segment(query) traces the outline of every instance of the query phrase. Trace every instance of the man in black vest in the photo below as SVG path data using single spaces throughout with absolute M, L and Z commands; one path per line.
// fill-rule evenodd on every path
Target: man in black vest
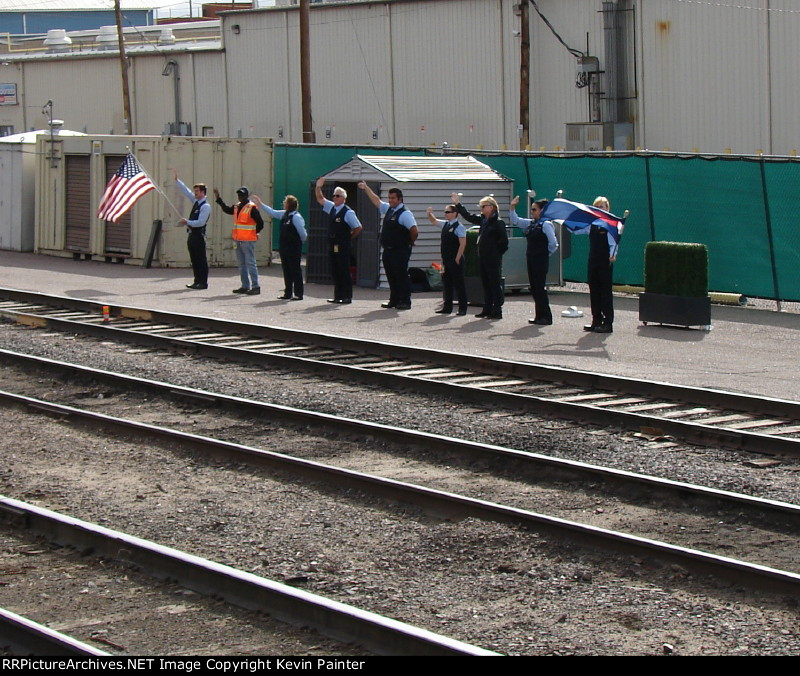
M 360 181 L 358 187 L 364 190 L 371 202 L 377 207 L 384 218 L 381 229 L 380 242 L 383 249 L 382 260 L 390 290 L 390 299 L 381 307 L 402 310 L 411 309 L 411 285 L 408 273 L 408 263 L 410 258 L 412 247 L 418 236 L 418 230 L 413 214 L 405 208 L 402 191 L 397 188 L 391 188 L 388 192 L 387 202 L 383 202 L 369 187 L 365 182 Z
M 206 198 L 207 188 L 205 184 L 199 183 L 195 184 L 191 190 L 178 178 L 177 169 L 172 169 L 173 176 L 182 193 L 194 203 L 188 219 L 184 218 L 179 221 L 186 226 L 189 234 L 187 244 L 194 276 L 194 282 L 185 286 L 190 289 L 199 290 L 208 289 L 208 265 L 206 251 L 206 226 L 211 213 L 211 207 Z
M 347 193 L 343 188 L 336 186 L 333 193 L 333 200 L 327 200 L 322 193 L 322 187 L 325 182 L 325 178 L 318 178 L 315 187 L 315 195 L 318 202 L 328 216 L 328 244 L 331 272 L 334 282 L 334 295 L 326 302 L 338 304 L 350 304 L 352 300 L 352 280 L 350 269 L 352 241 L 358 237 L 362 230 L 362 226 L 354 211 L 345 204 Z

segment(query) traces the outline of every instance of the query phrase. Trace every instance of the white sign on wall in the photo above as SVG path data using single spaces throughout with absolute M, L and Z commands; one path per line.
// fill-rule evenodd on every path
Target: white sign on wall
M 17 105 L 17 87 L 16 83 L 0 83 L 0 105 Z

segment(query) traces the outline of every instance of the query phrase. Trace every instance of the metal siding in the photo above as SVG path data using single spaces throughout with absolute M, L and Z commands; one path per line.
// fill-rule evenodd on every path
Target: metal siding
M 262 12 L 231 15 L 223 19 L 223 30 L 226 53 L 227 93 L 223 94 L 227 99 L 229 122 L 228 136 L 237 137 L 240 133 L 242 138 L 263 137 L 277 137 L 278 126 L 283 125 L 285 129 L 290 126 L 286 110 L 286 97 L 290 95 L 290 66 L 287 48 L 287 31 L 282 12 Z M 238 36 L 230 29 L 234 24 L 240 27 Z M 299 76 L 293 84 L 299 89 Z
M 755 11 L 766 3 L 753 1 L 752 7 L 727 6 L 721 3 L 707 4 L 677 4 L 668 0 L 651 0 L 640 4 L 643 51 L 641 56 L 645 81 L 642 104 L 647 116 L 643 144 L 652 149 L 690 150 L 694 147 L 713 152 L 721 152 L 728 148 L 737 153 L 751 153 L 764 148 L 768 140 L 766 57 L 765 11 Z
M 3 179 L 0 183 L 0 212 L 4 214 L 0 222 L 0 249 L 19 251 L 29 251 L 33 249 L 33 208 L 34 198 L 33 191 L 34 179 L 33 168 L 34 145 L 26 143 L 1 143 L 0 148 L 0 175 Z
M 797 66 L 800 61 L 800 8 L 796 0 L 771 0 L 770 7 L 774 10 L 768 13 L 769 27 L 769 51 L 770 57 L 768 78 L 771 84 L 771 147 L 768 152 L 787 154 L 800 149 L 800 134 L 797 123 L 797 114 L 800 109 L 800 89 L 798 85 Z
M 566 122 L 589 122 L 589 105 L 587 88 L 578 89 L 575 85 L 577 60 L 557 39 L 531 6 L 530 13 L 531 57 L 531 145 L 532 149 L 562 147 L 566 145 Z M 569 46 L 586 52 L 588 32 L 588 50 L 590 55 L 599 57 L 602 70 L 604 58 L 603 30 L 600 0 L 548 0 L 538 3 L 542 12 Z
M 498 147 L 503 143 L 502 60 L 497 0 L 463 0 L 431 3 L 403 3 L 392 6 L 393 60 L 395 67 L 395 93 L 398 143 L 404 145 L 440 145 L 443 141 L 465 147 Z
M 361 143 L 394 144 L 398 140 L 394 137 L 388 34 L 387 6 L 382 4 L 334 7 L 314 6 L 310 14 L 312 110 L 317 143 Z M 298 95 L 294 115 L 300 120 L 299 73 L 298 67 L 295 91 Z M 372 129 L 377 129 L 377 139 L 372 138 Z M 330 129 L 330 138 L 326 138 L 326 129 Z M 300 142 L 299 130 L 294 134 Z
M 204 127 L 213 127 L 215 136 L 227 136 L 225 84 L 225 73 L 223 56 L 221 52 L 214 52 L 192 55 L 192 84 L 194 117 L 193 121 L 193 134 L 197 136 L 202 135 Z
M 24 64 L 25 74 L 24 78 L 25 88 L 24 99 L 28 104 L 27 126 L 39 129 L 47 128 L 47 120 L 41 113 L 41 101 L 54 100 L 54 116 L 65 121 L 64 128 L 94 133 L 122 132 L 122 99 L 118 58 L 88 60 L 78 59 L 68 59 Z
M 133 60 L 133 65 L 129 72 L 129 82 L 131 86 L 131 101 L 133 109 L 134 129 L 136 133 L 160 134 L 164 133 L 165 124 L 175 121 L 175 100 L 173 75 L 163 76 L 162 72 L 168 59 L 156 54 L 152 57 L 139 57 Z M 188 57 L 170 54 L 169 59 L 173 59 L 178 63 L 182 121 L 186 121 L 186 114 L 191 111 L 191 104 L 186 92 L 191 85 L 190 63 Z
M 48 12 L 34 11 L 24 12 L 27 34 L 45 33 L 52 29 L 64 29 L 70 31 L 97 29 L 105 25 L 115 25 L 115 14 L 113 8 L 105 11 L 78 10 L 52 11 Z M 123 21 L 128 25 L 137 26 L 150 25 L 152 13 L 148 11 L 136 10 L 123 10 Z

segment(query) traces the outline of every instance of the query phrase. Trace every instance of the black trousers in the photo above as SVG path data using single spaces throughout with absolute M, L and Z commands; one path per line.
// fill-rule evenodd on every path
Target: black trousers
M 283 247 L 279 249 L 284 280 L 284 295 L 302 298 L 304 294 L 304 289 L 301 265 L 301 254 L 302 248 L 294 246 L 292 247 Z
M 349 242 L 346 245 L 329 243 L 329 256 L 330 264 L 334 285 L 334 299 L 339 300 L 352 300 L 352 280 L 350 270 L 350 265 L 351 247 Z
M 544 320 L 552 322 L 552 315 L 549 303 L 549 299 L 546 287 L 546 279 L 549 268 L 549 256 L 527 256 L 527 266 L 530 288 L 535 306 L 535 314 L 534 319 Z
M 613 272 L 613 265 L 607 260 L 589 261 L 588 268 L 588 280 L 590 295 L 590 303 L 592 315 L 592 325 L 598 326 L 603 325 L 612 327 L 614 318 L 612 284 Z
M 194 283 L 200 285 L 207 285 L 208 279 L 208 264 L 207 260 L 205 235 L 197 230 L 192 228 L 188 236 L 187 244 L 194 277 Z
M 411 305 L 411 285 L 408 273 L 408 264 L 411 252 L 411 246 L 403 246 L 383 249 L 382 259 L 384 268 L 390 288 L 390 303 L 394 305 Z
M 495 256 L 479 255 L 479 267 L 484 295 L 484 301 L 483 312 L 492 315 L 501 315 L 504 302 L 501 273 L 502 256 Z
M 466 311 L 468 306 L 464 274 L 464 257 L 462 256 L 460 263 L 456 263 L 454 258 L 449 259 L 443 258 L 444 272 L 442 276 L 443 286 L 443 309 L 448 310 L 453 310 L 454 290 L 458 301 L 459 311 Z

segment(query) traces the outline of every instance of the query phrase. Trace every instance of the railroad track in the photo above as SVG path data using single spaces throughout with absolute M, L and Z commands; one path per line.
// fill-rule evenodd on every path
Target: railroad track
M 58 374 L 73 386 L 101 382 L 115 388 L 117 392 L 134 391 L 171 400 L 169 407 L 178 401 L 185 401 L 201 407 L 216 410 L 222 406 L 231 414 L 250 420 L 257 419 L 286 422 L 297 427 L 318 430 L 323 434 L 343 434 L 358 438 L 368 437 L 384 443 L 396 443 L 408 447 L 417 447 L 449 458 L 451 463 L 456 456 L 463 465 L 479 460 L 493 462 L 532 483 L 550 483 L 556 481 L 602 482 L 609 491 L 624 495 L 646 495 L 668 500 L 706 504 L 736 511 L 763 515 L 772 520 L 791 523 L 800 530 L 800 506 L 787 502 L 767 499 L 690 483 L 490 444 L 286 406 L 102 370 L 56 360 L 0 349 L 0 364 L 16 365 L 49 377 Z M 12 393 L 0 391 L 0 403 L 21 404 L 47 412 L 49 402 L 21 398 Z M 95 419 L 76 408 L 76 414 L 90 421 Z M 114 396 L 114 392 L 104 392 L 104 398 Z M 66 409 L 55 408 L 55 412 L 60 413 Z
M 108 322 L 104 320 L 102 303 L 0 288 L 0 315 L 19 323 L 160 348 L 192 351 L 219 358 L 321 373 L 351 381 L 377 383 L 387 387 L 442 394 L 489 405 L 532 411 L 537 414 L 647 431 L 655 435 L 671 435 L 694 442 L 769 454 L 800 455 L 800 402 L 586 372 L 562 368 L 383 343 L 147 309 L 110 305 Z
M 377 654 L 404 655 L 491 655 L 495 653 L 349 605 L 338 602 L 153 542 L 0 495 L 0 525 L 7 531 L 34 534 L 62 547 L 66 547 L 135 569 L 161 580 L 168 580 L 207 597 L 220 598 L 237 607 L 263 612 L 282 622 L 311 628 L 342 643 L 359 645 Z M 96 648 L 7 611 L 0 611 L 1 647 L 7 640 L 17 651 L 34 650 L 38 654 L 58 654 L 97 655 Z M 110 641 L 102 641 L 108 646 L 124 649 Z M 45 575 L 45 563 L 37 573 Z M 200 631 L 200 620 L 195 616 L 194 621 Z
M 800 574 L 720 555 L 539 513 L 529 510 L 423 486 L 276 452 L 188 433 L 8 393 L 1 393 L 4 401 L 31 408 L 36 411 L 77 421 L 108 432 L 115 430 L 155 439 L 171 448 L 192 449 L 212 456 L 250 465 L 259 465 L 310 481 L 326 483 L 339 491 L 355 491 L 396 502 L 412 505 L 439 518 L 459 520 L 470 518 L 519 526 L 579 544 L 586 548 L 630 555 L 678 565 L 693 572 L 757 589 L 762 589 L 795 595 L 800 594 Z M 734 501 L 740 508 L 749 502 L 760 509 L 772 507 L 783 516 L 797 512 L 797 506 L 775 503 L 739 496 Z

